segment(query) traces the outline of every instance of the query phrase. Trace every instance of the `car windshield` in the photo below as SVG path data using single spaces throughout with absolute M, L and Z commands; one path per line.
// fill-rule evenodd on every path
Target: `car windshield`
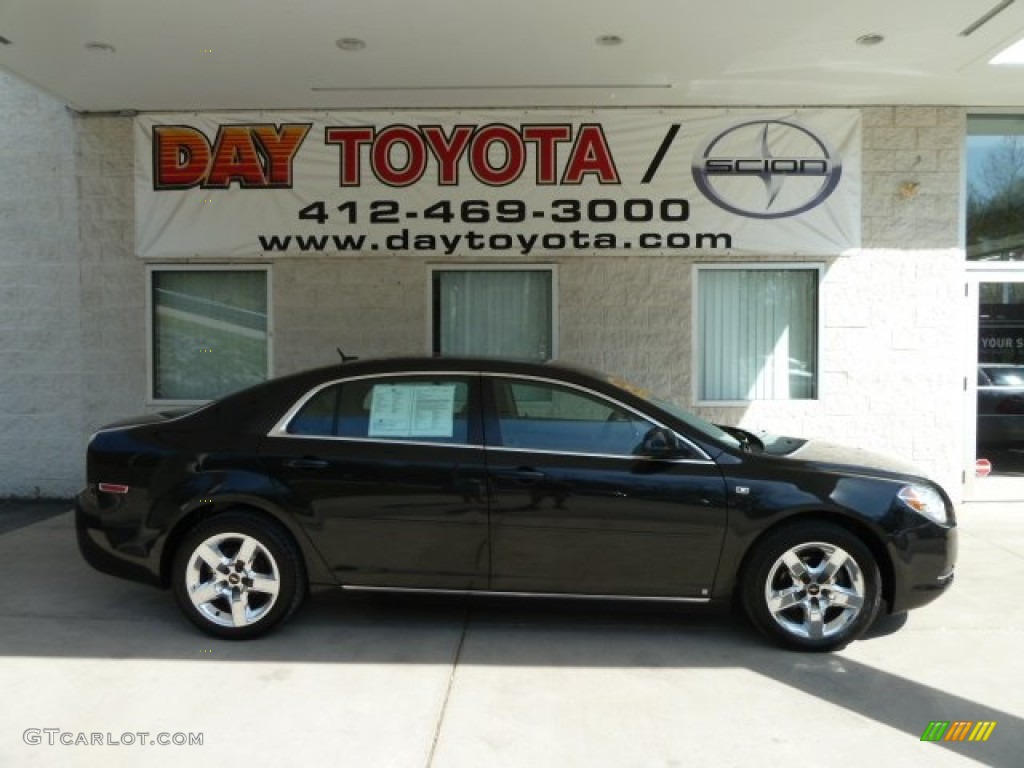
M 647 401 L 682 421 L 691 429 L 718 442 L 734 448 L 742 447 L 741 441 L 714 424 L 703 419 L 695 414 L 668 400 L 656 396 L 648 390 L 617 377 L 608 377 L 609 383 Z

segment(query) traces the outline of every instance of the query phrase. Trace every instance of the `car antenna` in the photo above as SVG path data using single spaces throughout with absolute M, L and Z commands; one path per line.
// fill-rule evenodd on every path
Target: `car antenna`
M 344 364 L 348 362 L 355 361 L 359 359 L 357 356 L 347 356 L 339 346 L 336 349 L 341 358 L 342 364 Z

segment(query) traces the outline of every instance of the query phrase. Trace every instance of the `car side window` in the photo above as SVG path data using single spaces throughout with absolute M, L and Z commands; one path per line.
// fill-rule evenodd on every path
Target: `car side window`
M 338 395 L 340 391 L 340 386 L 336 385 L 321 390 L 308 401 L 290 422 L 287 429 L 288 434 L 315 436 L 331 436 L 336 435 L 336 412 Z
M 511 379 L 493 379 L 496 414 L 500 433 L 500 445 L 509 448 L 628 456 L 637 454 L 644 436 L 656 425 L 646 419 L 599 396 L 552 383 Z
M 429 377 L 382 377 L 341 382 L 322 389 L 308 400 L 288 424 L 287 433 L 297 435 L 392 440 L 419 441 L 466 444 L 469 437 L 469 386 L 465 380 Z

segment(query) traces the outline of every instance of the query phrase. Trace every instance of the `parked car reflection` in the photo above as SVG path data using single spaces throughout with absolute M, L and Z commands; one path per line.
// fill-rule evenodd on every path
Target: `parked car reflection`
M 979 448 L 1024 447 L 1024 364 L 984 363 L 978 365 L 977 410 L 977 444 Z

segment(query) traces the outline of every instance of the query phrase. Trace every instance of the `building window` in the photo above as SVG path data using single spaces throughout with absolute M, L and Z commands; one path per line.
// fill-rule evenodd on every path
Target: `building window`
M 820 271 L 818 267 L 765 268 L 745 266 L 737 268 L 698 268 L 697 273 L 698 299 L 696 308 L 698 399 L 703 402 L 816 399 L 818 386 L 818 302 Z
M 435 268 L 432 272 L 432 352 L 438 356 L 473 356 L 502 357 L 543 361 L 553 358 L 555 350 L 554 268 Z
M 268 377 L 268 270 L 259 268 L 233 269 L 155 268 L 150 270 L 152 346 L 152 397 L 158 400 L 200 401 L 214 399 L 263 381 Z
M 967 160 L 967 259 L 974 261 L 1024 261 L 1024 116 L 1000 115 L 983 115 L 968 117 Z

